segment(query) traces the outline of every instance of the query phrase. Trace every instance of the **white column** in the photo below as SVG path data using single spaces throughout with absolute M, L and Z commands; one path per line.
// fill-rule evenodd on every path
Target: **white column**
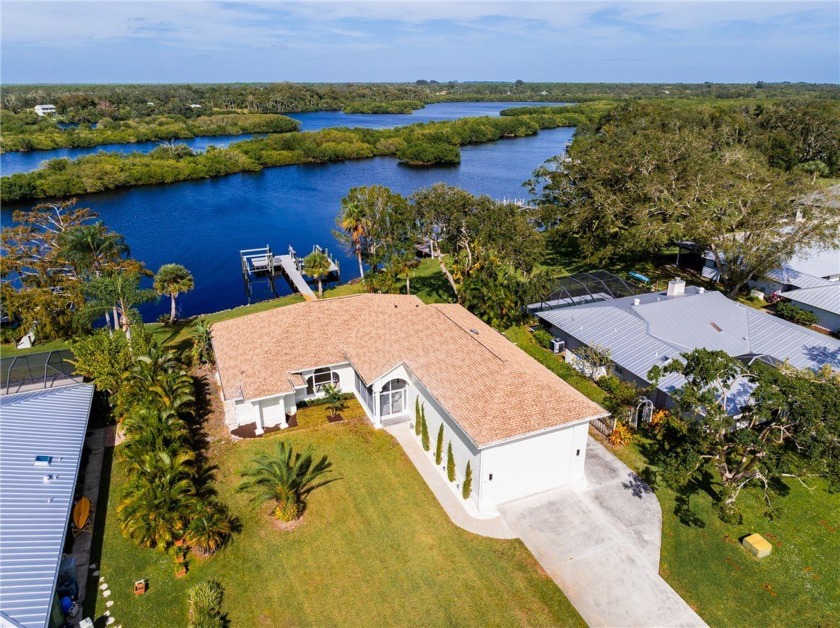
M 255 419 L 256 427 L 255 433 L 258 435 L 264 434 L 264 425 L 263 420 L 262 413 L 259 402 L 252 402 Z
M 373 393 L 373 408 L 371 408 L 373 415 L 372 417 L 374 426 L 377 427 L 381 427 L 380 408 L 380 396 L 381 392 L 378 391 Z

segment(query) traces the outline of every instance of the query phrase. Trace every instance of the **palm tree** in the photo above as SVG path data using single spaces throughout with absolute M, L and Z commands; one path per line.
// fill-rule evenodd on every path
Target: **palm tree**
M 184 541 L 200 555 L 205 557 L 213 554 L 223 545 L 234 531 L 234 524 L 223 505 L 215 500 L 211 500 L 202 504 L 191 520 L 184 534 Z
M 201 317 L 196 320 L 191 334 L 192 342 L 191 353 L 193 364 L 198 364 L 213 363 L 214 359 L 212 344 L 212 337 L 210 327 L 205 318 Z
M 302 454 L 293 452 L 293 448 L 285 442 L 278 442 L 275 455 L 261 454 L 251 459 L 251 466 L 240 474 L 247 479 L 241 483 L 238 490 L 254 492 L 260 504 L 272 500 L 276 503 L 271 515 L 282 521 L 288 522 L 299 518 L 303 515 L 307 498 L 311 492 L 335 480 L 336 478 L 317 480 L 331 471 L 332 464 L 325 455 L 316 462 L 313 458 L 313 449 L 310 445 Z
M 360 204 L 351 202 L 343 203 L 342 211 L 339 216 L 339 225 L 349 239 L 350 243 L 354 249 L 358 261 L 361 279 L 365 276 L 362 256 L 363 240 L 366 234 L 368 227 L 368 219 L 364 212 L 363 208 Z
M 183 535 L 191 514 L 196 511 L 197 491 L 195 481 L 195 453 L 183 450 L 174 455 L 167 451 L 150 452 L 138 460 L 130 460 L 126 470 L 130 479 L 121 502 L 116 509 L 122 533 L 141 546 L 166 548 Z
M 133 319 L 139 319 L 139 315 L 136 310 L 137 306 L 155 299 L 155 291 L 140 288 L 140 274 L 135 272 L 118 272 L 111 274 L 96 277 L 86 284 L 85 291 L 88 300 L 81 314 L 84 319 L 93 320 L 106 312 L 113 309 L 114 313 L 114 327 L 123 329 L 129 342 L 131 342 L 131 323 Z
M 170 323 L 174 322 L 176 318 L 176 298 L 179 294 L 187 292 L 191 290 L 195 287 L 193 276 L 184 266 L 177 264 L 164 264 L 155 276 L 153 285 L 156 292 L 161 295 L 169 296 L 171 300 Z
M 322 279 L 330 273 L 330 260 L 324 252 L 316 250 L 304 258 L 304 263 L 303 272 L 317 280 L 318 286 L 318 293 L 319 297 L 323 297 Z
M 410 295 L 410 272 L 419 265 L 419 261 L 416 256 L 412 251 L 403 251 L 392 259 L 393 272 L 397 275 L 404 275 L 406 282 L 406 294 Z
M 340 387 L 330 384 L 326 384 L 323 388 L 324 398 L 331 411 L 331 418 L 335 419 L 337 414 L 344 406 L 344 399 L 341 392 Z
M 137 355 L 128 370 L 123 376 L 124 383 L 117 400 L 117 410 L 125 414 L 137 405 L 147 406 L 151 403 L 155 409 L 168 410 L 180 414 L 190 414 L 195 400 L 194 380 L 184 369 L 174 349 L 165 349 L 152 342 L 143 355 Z

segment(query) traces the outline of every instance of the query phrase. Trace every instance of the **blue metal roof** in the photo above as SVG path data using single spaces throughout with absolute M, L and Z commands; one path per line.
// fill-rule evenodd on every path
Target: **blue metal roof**
M 71 510 L 94 389 L 91 384 L 78 384 L 68 386 L 1 396 L 0 401 L 0 611 L 23 626 L 40 628 L 47 625 Z M 47 456 L 51 458 L 48 466 L 35 465 L 35 456 Z

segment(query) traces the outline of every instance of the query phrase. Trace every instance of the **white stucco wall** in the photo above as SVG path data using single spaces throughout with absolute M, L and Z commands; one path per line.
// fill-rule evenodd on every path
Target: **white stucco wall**
M 291 395 L 279 395 L 254 401 L 247 400 L 243 401 L 236 401 L 235 405 L 238 424 L 241 425 L 256 423 L 262 428 L 280 425 L 285 422 L 285 417 L 287 397 L 291 397 Z
M 479 492 L 479 508 L 483 511 L 491 511 L 504 502 L 569 484 L 576 484 L 584 481 L 584 468 L 588 427 L 587 422 L 548 432 L 543 432 L 532 436 L 490 447 L 481 451 L 481 478 L 473 478 Z
M 412 423 L 414 422 L 414 397 L 419 398 L 421 405 L 424 409 L 428 427 L 430 446 L 429 455 L 434 457 L 439 429 L 443 424 L 444 430 L 441 465 L 443 472 L 446 468 L 448 444 L 452 444 L 456 470 L 456 476 L 453 487 L 460 496 L 465 476 L 467 462 L 471 464 L 472 478 L 472 491 L 470 499 L 478 505 L 477 479 L 479 474 L 478 463 L 479 451 L 466 434 L 445 410 L 413 375 L 408 374 L 411 391 L 409 411 Z

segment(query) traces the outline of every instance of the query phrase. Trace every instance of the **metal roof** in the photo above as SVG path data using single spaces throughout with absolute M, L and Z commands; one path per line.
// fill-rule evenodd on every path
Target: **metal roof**
M 794 302 L 800 303 L 835 314 L 840 314 L 840 282 L 831 282 L 827 285 L 793 290 L 781 293 L 782 296 Z
M 90 384 L 77 384 L 69 386 L 1 396 L 0 401 L 0 611 L 27 628 L 47 626 L 70 515 L 94 389 Z M 35 456 L 50 456 L 49 466 L 35 465 Z
M 662 356 L 675 357 L 699 347 L 724 351 L 733 357 L 758 356 L 770 362 L 787 362 L 796 367 L 816 370 L 828 363 L 836 370 L 840 370 L 840 341 L 769 314 L 732 301 L 720 293 L 687 286 L 683 295 L 669 297 L 664 292 L 642 294 L 637 296 L 537 313 L 538 317 L 559 328 L 565 333 L 589 345 L 596 344 L 610 348 L 612 361 L 645 380 L 650 367 L 662 361 Z M 665 377 L 659 387 L 667 391 L 677 385 L 677 381 Z M 839 283 L 835 294 L 840 295 Z
M 767 277 L 779 283 L 800 288 L 806 288 L 823 286 L 833 284 L 829 280 L 800 271 L 788 265 L 783 265 L 781 268 L 772 270 L 767 273 Z
M 800 252 L 791 259 L 785 264 L 800 272 L 819 277 L 828 277 L 840 274 L 840 249 L 836 248 L 821 249 L 819 248 L 810 248 Z

